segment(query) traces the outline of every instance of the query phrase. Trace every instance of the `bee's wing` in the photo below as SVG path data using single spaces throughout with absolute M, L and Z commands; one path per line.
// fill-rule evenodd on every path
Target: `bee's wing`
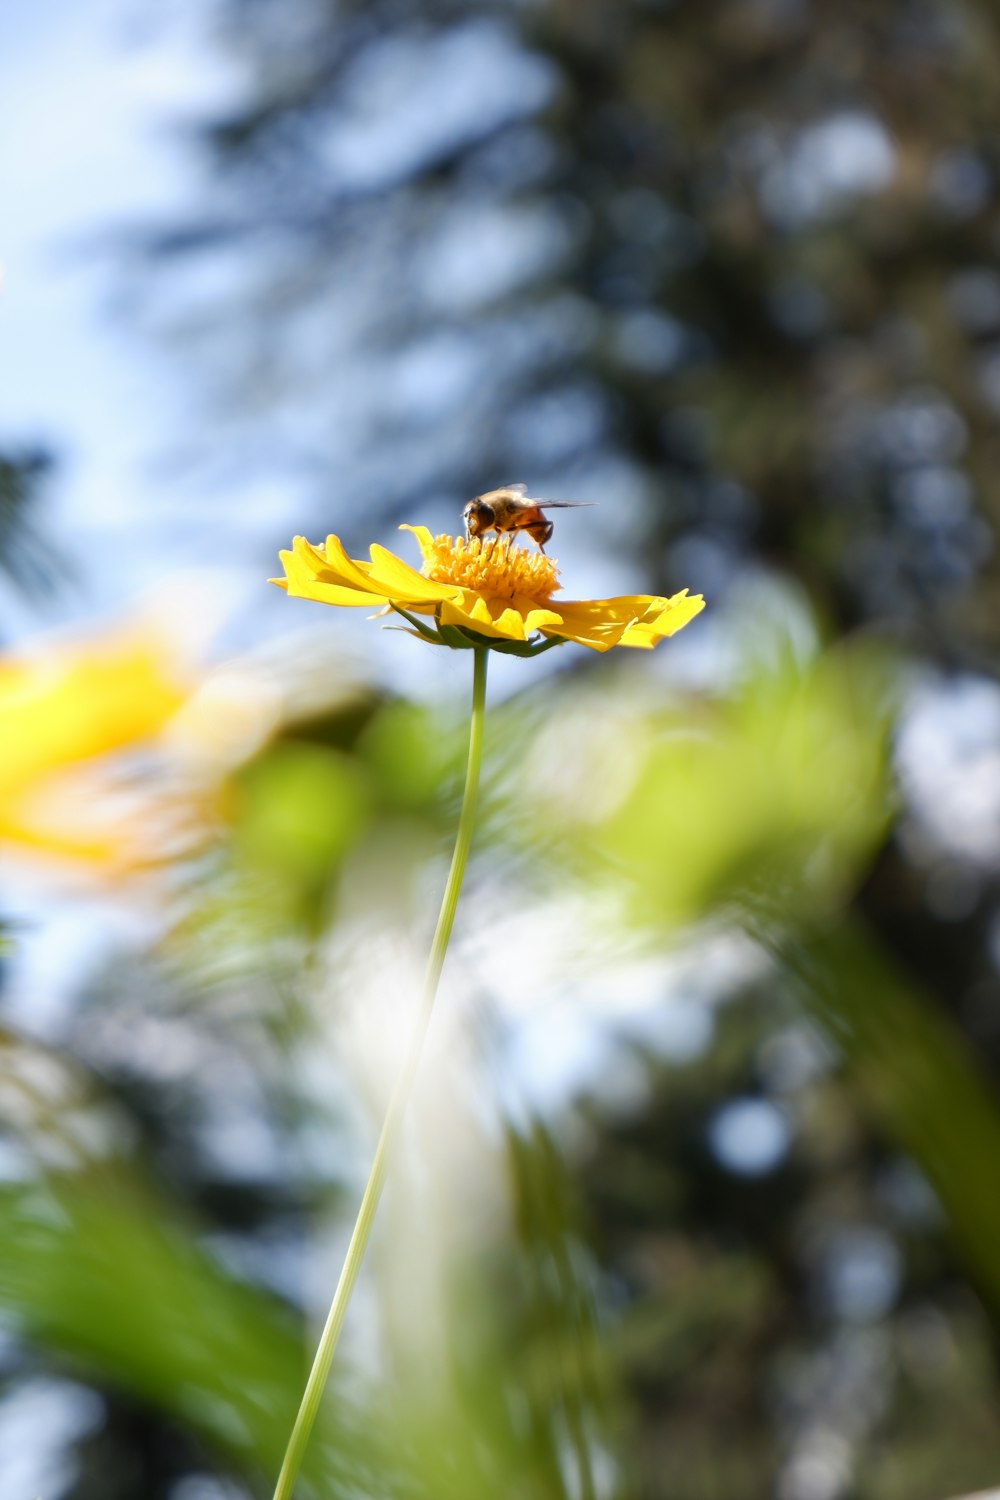
M 589 507 L 598 503 L 596 502 L 574 502 L 559 500 L 536 500 L 532 499 L 530 503 L 540 509 L 559 508 L 576 508 Z
M 504 491 L 510 492 L 516 494 L 522 498 L 527 496 L 528 486 L 523 483 L 511 483 L 500 486 L 498 490 L 491 493 L 500 493 Z

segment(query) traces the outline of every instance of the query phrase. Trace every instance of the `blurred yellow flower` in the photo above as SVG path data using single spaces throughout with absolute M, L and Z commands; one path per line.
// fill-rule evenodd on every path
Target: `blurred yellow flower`
M 92 793 L 75 781 L 84 766 L 89 770 L 99 757 L 153 737 L 176 711 L 185 697 L 160 642 L 138 632 L 72 650 L 64 649 L 33 657 L 0 659 L 0 841 L 12 841 L 42 851 L 110 864 L 117 863 L 128 842 L 126 829 L 114 829 L 94 811 Z
M 416 539 L 424 559 L 420 573 L 377 543 L 370 547 L 371 562 L 350 560 L 337 536 L 330 535 L 321 547 L 296 536 L 291 550 L 279 553 L 286 577 L 270 580 L 294 596 L 335 605 L 393 610 L 405 617 L 423 638 L 449 646 L 483 646 L 528 656 L 569 640 L 602 652 L 619 645 L 648 648 L 681 629 L 704 608 L 704 599 L 685 590 L 669 598 L 641 595 L 586 601 L 565 601 L 552 598 L 559 587 L 556 563 L 544 553 L 530 553 L 511 543 L 510 537 L 466 540 L 445 535 L 433 537 L 427 528 L 404 526 Z

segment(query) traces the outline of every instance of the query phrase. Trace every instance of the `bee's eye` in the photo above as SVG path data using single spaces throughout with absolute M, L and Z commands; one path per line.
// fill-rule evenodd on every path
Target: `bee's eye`
M 494 508 L 480 501 L 476 507 L 477 518 L 482 522 L 490 525 L 495 519 Z

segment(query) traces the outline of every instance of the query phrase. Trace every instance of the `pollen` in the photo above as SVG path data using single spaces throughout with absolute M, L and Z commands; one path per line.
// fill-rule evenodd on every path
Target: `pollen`
M 517 596 L 546 601 L 559 586 L 555 560 L 540 552 L 530 553 L 515 544 L 509 536 L 469 539 L 440 534 L 424 550 L 422 573 L 434 582 L 458 585 L 489 597 L 513 599 Z

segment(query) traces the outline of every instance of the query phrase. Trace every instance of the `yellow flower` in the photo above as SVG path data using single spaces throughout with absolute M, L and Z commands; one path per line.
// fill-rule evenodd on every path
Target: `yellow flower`
M 559 586 L 555 561 L 543 553 L 528 553 L 506 537 L 469 540 L 442 535 L 433 538 L 427 528 L 404 526 L 416 539 L 424 559 L 420 573 L 377 543 L 370 547 L 371 562 L 350 560 L 338 538 L 332 535 L 319 547 L 297 536 L 291 550 L 279 553 L 286 577 L 270 580 L 293 596 L 341 606 L 393 610 L 405 617 L 424 639 L 454 647 L 484 646 L 521 655 L 532 655 L 568 640 L 603 652 L 617 645 L 648 648 L 682 628 L 704 608 L 704 599 L 685 590 L 669 598 L 641 595 L 586 601 L 568 601 L 552 598 Z
M 97 798 L 82 773 L 96 769 L 103 754 L 128 748 L 157 734 L 184 699 L 164 647 L 146 635 L 136 635 L 34 657 L 0 659 L 0 841 L 17 843 L 45 853 L 71 857 L 106 866 L 120 865 L 130 843 L 130 829 L 108 825 L 96 809 Z

